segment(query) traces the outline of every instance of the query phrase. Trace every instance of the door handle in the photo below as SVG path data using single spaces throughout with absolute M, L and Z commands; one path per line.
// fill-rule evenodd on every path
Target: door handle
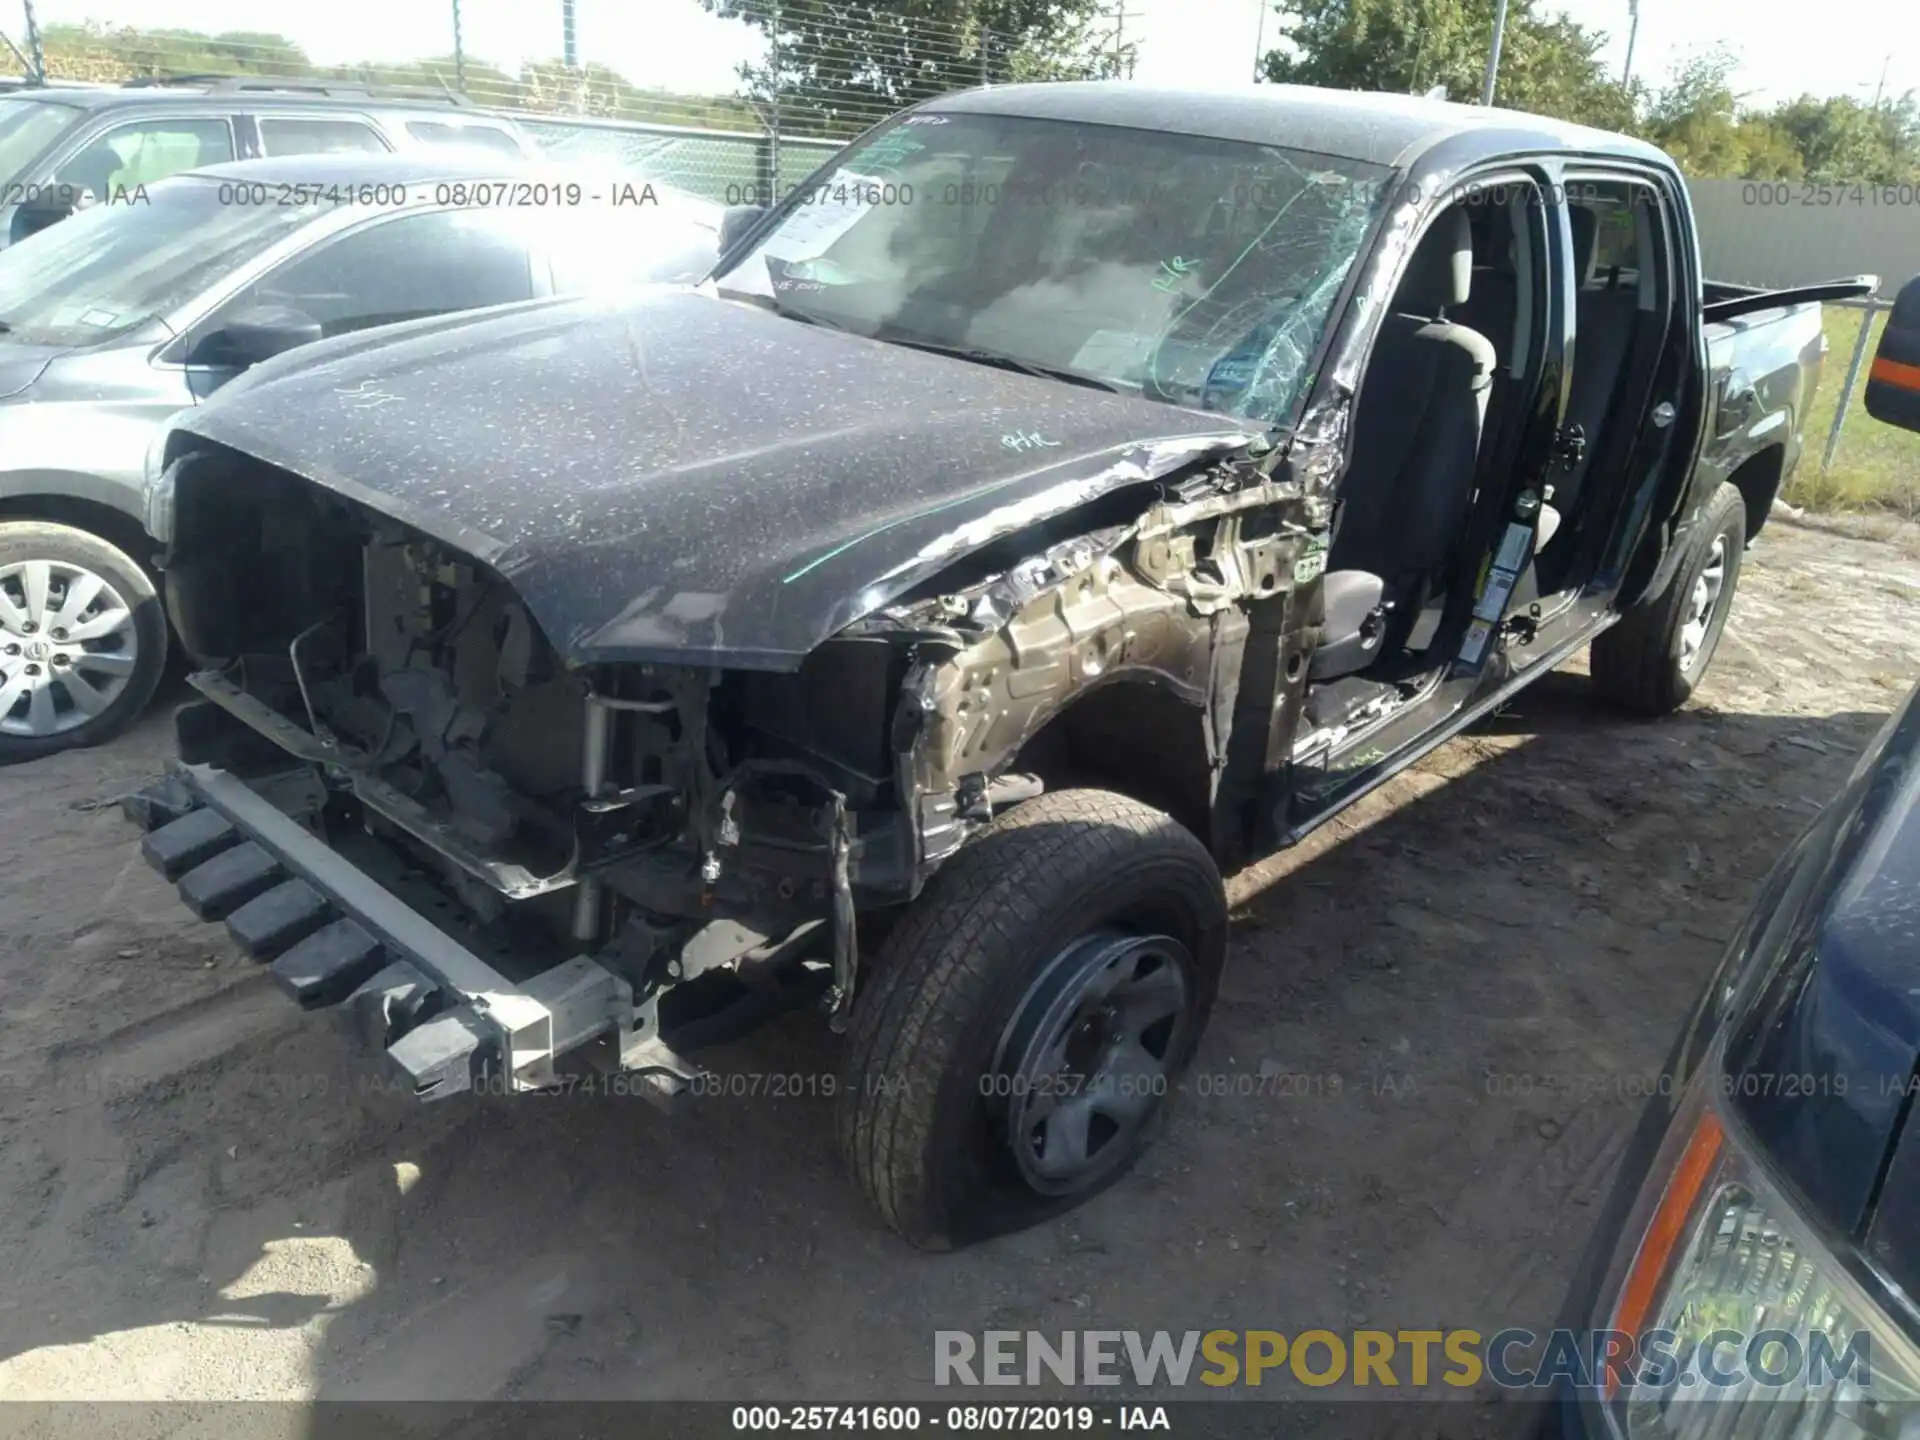
M 1650 416 L 1653 426 L 1657 429 L 1665 429 L 1672 425 L 1676 417 L 1677 412 L 1673 404 L 1669 402 L 1662 402 L 1653 409 Z

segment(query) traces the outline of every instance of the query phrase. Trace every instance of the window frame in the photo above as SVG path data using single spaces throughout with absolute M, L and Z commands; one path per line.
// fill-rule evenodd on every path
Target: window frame
M 226 368 L 191 362 L 189 358 L 213 329 L 222 312 L 274 273 L 320 255 L 328 249 L 382 227 L 429 216 L 473 214 L 511 224 L 517 216 L 513 210 L 471 206 L 420 205 L 372 215 L 355 214 L 352 206 L 340 206 L 340 221 L 315 239 L 308 229 L 299 230 L 264 255 L 210 299 L 194 307 L 193 317 L 175 326 L 180 333 L 164 345 L 154 358 L 159 365 L 197 370 Z M 546 258 L 539 246 L 524 233 L 517 235 L 528 270 L 529 299 L 542 299 L 553 293 Z M 526 303 L 522 300 L 494 302 L 498 304 Z M 463 311 L 434 312 L 442 314 L 467 313 Z
M 91 118 L 88 124 L 78 129 L 40 166 L 43 184 L 57 184 L 62 167 L 69 164 L 99 141 L 119 130 L 139 125 L 158 125 L 170 122 L 211 122 L 224 125 L 228 135 L 230 153 L 226 160 L 198 162 L 187 169 L 198 169 L 203 164 L 229 163 L 245 157 L 241 147 L 241 129 L 238 116 L 233 111 L 217 108 L 205 109 L 195 108 L 181 110 L 113 109 Z
M 251 158 L 281 158 L 329 154 L 395 154 L 398 148 L 375 117 L 368 112 L 346 109 L 322 109 L 303 107 L 257 109 L 250 115 L 256 147 Z M 312 122 L 361 125 L 370 131 L 382 147 L 382 151 L 301 151 L 275 152 L 269 148 L 267 124 L 279 121 Z

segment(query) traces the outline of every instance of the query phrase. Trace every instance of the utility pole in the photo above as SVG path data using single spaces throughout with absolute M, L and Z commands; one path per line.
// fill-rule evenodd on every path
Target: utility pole
M 31 77 L 35 83 L 44 85 L 46 78 L 45 60 L 41 34 L 37 22 L 32 0 L 23 0 L 25 33 Z
M 1630 29 L 1621 84 L 1624 89 L 1630 84 L 1640 16 L 1640 0 L 1628 0 L 1630 12 Z
M 1120 78 L 1120 70 L 1124 55 L 1124 25 L 1128 19 L 1139 18 L 1141 12 L 1126 10 L 1126 0 L 1115 0 L 1112 68 L 1114 78 Z M 1129 57 L 1125 61 L 1127 68 L 1126 78 L 1132 78 L 1134 66 Z
M 1509 0 L 1497 0 L 1493 35 L 1486 69 L 1481 102 L 1483 106 L 1491 106 L 1494 101 Z
M 465 94 L 464 50 L 462 28 L 461 0 L 452 0 L 453 53 L 455 68 L 455 88 L 460 94 Z
M 576 21 L 576 0 L 562 0 L 563 50 L 563 62 L 570 71 L 578 68 Z
M 1874 106 L 1876 113 L 1881 107 L 1892 55 L 1888 54 L 1885 58 L 1876 91 Z
M 1253 83 L 1260 83 L 1263 77 L 1264 43 L 1264 26 L 1269 0 L 1258 0 L 1258 20 L 1254 52 Z

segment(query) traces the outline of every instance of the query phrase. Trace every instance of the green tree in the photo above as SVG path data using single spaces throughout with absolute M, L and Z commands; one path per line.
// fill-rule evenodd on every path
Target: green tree
M 1018 78 L 1069 78 L 1125 72 L 1126 51 L 1116 53 L 1111 29 L 1099 25 L 1100 0 L 777 0 L 701 0 L 711 13 L 744 20 L 769 36 L 768 58 L 741 66 L 741 80 L 764 111 L 778 102 L 784 125 L 838 135 L 855 132 L 904 107 L 957 88 Z
M 1495 0 L 1285 0 L 1278 6 L 1280 45 L 1263 57 L 1264 74 L 1275 82 L 1417 94 L 1442 86 L 1451 100 L 1478 100 L 1494 24 Z M 1634 105 L 1631 93 L 1610 78 L 1598 55 L 1609 37 L 1558 14 L 1543 14 L 1539 0 L 1510 0 L 1496 100 L 1501 105 L 1617 130 L 1632 124 Z
M 1742 132 L 1740 96 L 1732 86 L 1738 60 L 1728 49 L 1720 48 L 1698 54 L 1683 62 L 1652 100 L 1643 127 L 1645 135 L 1668 152 L 1688 174 L 1703 177 L 1746 176 L 1749 137 Z
M 1824 182 L 1909 183 L 1920 177 L 1920 123 L 1911 94 L 1894 103 L 1870 107 L 1848 97 L 1819 98 L 1806 94 L 1775 109 L 1769 120 L 1790 137 L 1804 163 L 1806 178 Z

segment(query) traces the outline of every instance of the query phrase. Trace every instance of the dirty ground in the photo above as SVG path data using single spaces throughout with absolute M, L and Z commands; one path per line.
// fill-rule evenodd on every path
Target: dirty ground
M 169 731 L 162 712 L 117 744 L 0 773 L 0 1398 L 519 1398 L 932 1399 L 934 1329 L 1479 1327 L 1550 1324 L 1649 1078 L 1754 886 L 1920 672 L 1920 548 L 1779 525 L 1752 555 L 1718 664 L 1693 707 L 1664 723 L 1642 723 L 1592 710 L 1579 673 L 1558 674 L 1292 851 L 1231 881 L 1237 924 L 1221 1006 L 1165 1136 L 1134 1177 L 1064 1221 L 947 1258 L 909 1252 L 869 1217 L 831 1158 L 830 1104 L 806 1078 L 832 1068 L 823 1024 L 799 1016 L 718 1058 L 762 1093 L 690 1100 L 678 1116 L 617 1096 L 497 1099 L 427 1109 L 368 1087 L 325 1018 L 304 1016 L 147 870 L 111 801 L 160 769 Z M 1448 1406 L 1429 1428 L 1497 1434 L 1505 1407 Z

